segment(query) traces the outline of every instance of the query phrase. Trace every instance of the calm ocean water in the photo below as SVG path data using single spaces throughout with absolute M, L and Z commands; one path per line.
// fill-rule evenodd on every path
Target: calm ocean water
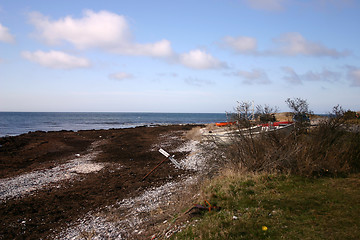
M 42 131 L 50 131 L 71 130 L 75 131 L 80 130 L 99 129 L 122 128 L 127 128 L 146 125 L 183 124 L 189 123 L 193 124 L 198 123 L 210 123 L 222 121 L 226 121 L 226 117 L 225 113 L 114 113 L 84 112 L 80 113 L 48 112 L 0 112 L 0 137 L 8 135 L 17 135 L 33 131 L 41 130 Z

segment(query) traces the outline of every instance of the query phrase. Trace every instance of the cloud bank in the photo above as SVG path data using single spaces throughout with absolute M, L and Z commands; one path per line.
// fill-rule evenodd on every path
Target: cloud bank
M 169 40 L 164 39 L 151 43 L 137 43 L 131 33 L 130 28 L 125 17 L 117 14 L 106 11 L 95 12 L 90 10 L 84 10 L 82 18 L 76 18 L 69 16 L 56 20 L 52 20 L 38 12 L 33 12 L 29 14 L 29 22 L 36 27 L 36 36 L 48 45 L 54 46 L 66 43 L 70 44 L 79 50 L 84 50 L 92 48 L 101 49 L 111 53 L 132 56 L 147 56 L 165 59 L 167 61 L 183 65 L 189 68 L 196 69 L 213 69 L 225 67 L 226 65 L 218 60 L 210 54 L 198 49 L 192 50 L 186 53 L 180 54 L 175 53 L 172 48 Z
M 50 52 L 37 51 L 33 52 L 25 51 L 21 53 L 22 57 L 32 62 L 38 63 L 42 66 L 55 69 L 66 69 L 83 68 L 87 68 L 91 66 L 91 65 L 90 61 L 84 58 L 76 57 L 63 52 L 57 51 L 48 51 Z
M 305 81 L 312 82 L 316 81 L 329 82 L 335 82 L 340 80 L 341 76 L 341 74 L 337 72 L 326 70 L 328 69 L 324 69 L 320 72 L 317 72 L 309 71 L 303 74 L 300 74 L 296 73 L 294 69 L 290 67 L 282 67 L 283 73 L 284 71 L 287 75 L 283 77 L 284 80 L 291 84 L 297 85 L 301 84 Z
M 346 56 L 351 53 L 345 51 L 341 52 L 334 49 L 329 48 L 320 43 L 310 41 L 306 39 L 299 33 L 293 32 L 295 33 L 287 33 L 274 40 L 274 41 L 278 46 L 272 54 L 280 54 L 292 56 L 300 55 L 313 56 L 324 56 L 337 58 Z
M 277 38 L 273 39 L 273 43 L 276 45 L 273 48 L 261 51 L 257 49 L 257 42 L 256 38 L 249 37 L 245 36 L 241 36 L 235 37 L 227 36 L 223 38 L 220 45 L 229 49 L 237 54 L 247 54 L 257 56 L 301 56 L 326 57 L 330 57 L 337 58 L 344 57 L 350 55 L 350 52 L 346 51 L 338 51 L 338 50 L 329 48 L 320 43 L 315 42 L 308 40 L 299 33 L 294 32 L 292 33 L 286 33 Z

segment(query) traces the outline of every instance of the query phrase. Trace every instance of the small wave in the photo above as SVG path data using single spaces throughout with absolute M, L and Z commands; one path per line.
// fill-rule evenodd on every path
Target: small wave
M 109 122 L 90 122 L 86 124 L 89 125 L 93 125 L 91 124 L 98 125 L 120 125 L 124 124 L 124 123 L 116 121 L 111 121 Z
M 42 123 L 49 126 L 59 126 L 59 123 L 57 122 L 50 121 L 46 121 Z

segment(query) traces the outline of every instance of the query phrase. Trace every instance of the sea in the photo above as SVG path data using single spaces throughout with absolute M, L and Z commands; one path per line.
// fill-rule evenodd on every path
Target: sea
M 9 136 L 13 136 L 35 131 L 54 131 L 69 130 L 76 131 L 80 130 L 103 129 L 132 128 L 139 126 L 151 126 L 177 124 L 205 124 L 226 121 L 226 113 L 158 113 L 136 112 L 0 112 L 0 137 Z

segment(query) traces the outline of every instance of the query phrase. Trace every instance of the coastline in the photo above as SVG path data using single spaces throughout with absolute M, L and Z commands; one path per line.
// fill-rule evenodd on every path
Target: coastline
M 143 113 L 139 112 L 128 113 L 124 112 L 114 113 L 83 112 L 79 113 L 75 112 L 71 113 L 53 112 L 47 112 L 43 113 L 39 112 L 0 112 L 0 137 L 8 135 L 9 136 L 14 136 L 30 132 L 41 131 L 59 131 L 63 130 L 68 131 L 95 130 L 99 130 L 131 128 L 142 126 L 153 126 L 179 124 L 204 124 L 226 120 L 225 114 L 217 113 Z

